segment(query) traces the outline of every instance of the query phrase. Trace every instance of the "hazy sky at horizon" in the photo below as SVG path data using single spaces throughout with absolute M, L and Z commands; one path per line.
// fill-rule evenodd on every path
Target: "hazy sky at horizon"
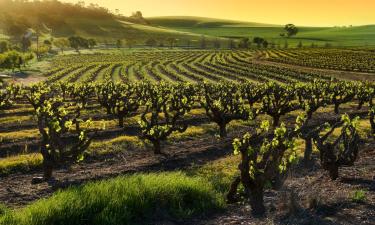
M 119 9 L 122 14 L 129 15 L 134 11 L 141 10 L 145 17 L 160 16 L 197 16 L 228 19 L 277 24 L 294 23 L 298 25 L 319 26 L 350 25 L 354 25 L 375 24 L 375 0 L 84 0 L 87 4 L 92 3 L 96 3 L 112 10 Z M 77 0 L 62 0 L 66 2 L 77 2 Z

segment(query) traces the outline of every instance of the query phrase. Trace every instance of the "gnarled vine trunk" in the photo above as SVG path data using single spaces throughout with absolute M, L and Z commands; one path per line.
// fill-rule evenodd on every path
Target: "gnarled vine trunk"
M 264 204 L 264 194 L 263 185 L 251 185 L 250 196 L 250 203 L 252 210 L 252 214 L 255 216 L 263 216 L 266 212 L 266 210 Z
M 226 123 L 220 123 L 219 126 L 220 131 L 219 131 L 220 133 L 220 137 L 223 138 L 227 137 Z
M 308 137 L 304 139 L 305 141 L 305 147 L 303 163 L 306 165 L 307 165 L 311 162 L 311 158 L 313 149 L 313 142 L 311 137 Z
M 154 154 L 161 154 L 161 145 L 160 140 L 153 140 L 152 142 L 154 149 Z

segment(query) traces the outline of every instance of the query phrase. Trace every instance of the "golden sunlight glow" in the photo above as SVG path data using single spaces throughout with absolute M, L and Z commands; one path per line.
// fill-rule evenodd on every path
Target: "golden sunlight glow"
M 122 14 L 129 15 L 134 11 L 141 10 L 145 17 L 160 16 L 197 16 L 237 20 L 277 24 L 294 23 L 298 25 L 321 26 L 348 25 L 354 25 L 375 24 L 375 0 L 85 0 L 86 4 L 95 3 L 108 8 L 113 11 L 118 8 Z M 77 0 L 62 0 L 66 2 L 77 2 Z

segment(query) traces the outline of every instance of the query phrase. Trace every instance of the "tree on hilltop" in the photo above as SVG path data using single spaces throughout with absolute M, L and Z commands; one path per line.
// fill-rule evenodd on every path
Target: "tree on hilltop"
M 285 36 L 285 35 L 289 38 L 290 37 L 297 35 L 297 34 L 299 31 L 299 29 L 293 24 L 288 24 L 286 25 L 285 25 L 284 29 L 286 32 L 286 34 L 285 34 L 281 34 L 281 36 Z

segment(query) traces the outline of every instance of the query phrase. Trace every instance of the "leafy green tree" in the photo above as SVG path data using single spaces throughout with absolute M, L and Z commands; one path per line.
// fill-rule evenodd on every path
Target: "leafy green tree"
M 88 40 L 78 36 L 73 36 L 68 38 L 70 45 L 70 47 L 74 48 L 79 54 L 79 49 L 82 48 L 88 48 L 92 45 L 90 45 Z
M 152 47 L 156 47 L 157 45 L 157 41 L 155 39 L 151 38 L 150 38 L 148 39 L 147 39 L 145 43 L 147 45 L 145 46 Z
M 3 53 L 9 50 L 10 50 L 9 42 L 7 41 L 0 41 L 0 53 Z
M 262 97 L 260 112 L 268 115 L 272 117 L 273 121 L 272 125 L 275 127 L 279 126 L 280 117 L 290 112 L 295 110 L 299 107 L 296 101 L 295 103 L 296 98 L 296 94 L 293 86 L 285 85 L 281 85 L 271 82 L 266 85 L 263 98 Z
M 122 127 L 124 126 L 124 118 L 128 117 L 133 113 L 135 113 L 138 109 L 140 105 L 139 97 L 138 86 L 129 84 L 124 84 L 118 89 L 120 89 L 120 93 L 118 97 L 118 100 L 114 112 L 117 116 L 119 120 L 119 126 Z
M 350 101 L 354 98 L 356 94 L 355 89 L 355 85 L 352 85 L 354 84 L 350 82 L 340 81 L 336 82 L 332 81 L 329 86 L 329 91 L 330 89 L 329 95 L 330 99 L 330 103 L 334 104 L 334 112 L 339 115 L 339 109 L 340 105 L 346 103 Z
M 356 98 L 358 101 L 358 105 L 357 109 L 359 110 L 362 109 L 363 105 L 367 103 L 370 105 L 372 105 L 372 100 L 375 96 L 375 87 L 369 82 L 362 82 L 357 85 L 355 85 Z
M 122 45 L 122 40 L 118 39 L 116 42 L 116 46 L 118 49 L 122 47 L 123 43 Z
M 97 45 L 97 44 L 96 40 L 91 38 L 92 39 L 87 39 L 89 40 L 82 42 L 85 43 L 81 46 L 91 49 Z
M 136 45 L 136 40 L 134 39 L 129 38 L 127 39 L 126 40 L 126 46 L 130 49 Z
M 298 130 L 289 131 L 284 124 L 271 130 L 270 129 L 270 125 L 268 121 L 263 121 L 258 129 L 252 133 L 247 133 L 241 138 L 234 139 L 233 143 L 234 155 L 241 155 L 241 161 L 238 167 L 240 171 L 240 176 L 236 177 L 230 187 L 227 197 L 229 202 L 235 202 L 239 200 L 238 191 L 238 186 L 240 183 L 244 187 L 245 197 L 249 199 L 253 214 L 257 216 L 261 216 L 265 214 L 266 210 L 264 204 L 264 190 L 266 186 L 273 186 L 273 182 L 286 172 L 292 163 L 296 161 L 295 138 L 298 132 Z
M 158 85 L 153 85 L 147 84 L 144 86 L 143 97 L 146 103 L 146 107 L 141 116 L 141 120 L 139 121 L 142 131 L 142 138 L 149 140 L 153 145 L 155 154 L 161 154 L 161 142 L 166 140 L 173 132 L 184 132 L 187 128 L 187 124 L 180 121 L 186 113 L 190 111 L 195 99 L 195 91 L 194 86 L 186 84 L 179 84 L 172 86 L 162 83 Z
M 285 24 L 284 30 L 286 31 L 286 35 L 288 38 L 293 36 L 298 35 L 296 34 L 300 31 L 299 30 L 294 24 L 287 24 L 286 26 Z
M 91 140 L 83 129 L 75 130 L 81 121 L 77 117 L 76 112 L 68 112 L 67 109 L 69 107 L 68 103 L 64 102 L 62 98 L 57 95 L 54 96 L 52 90 L 45 86 L 41 86 L 39 87 L 32 87 L 26 95 L 26 97 L 33 106 L 37 120 L 38 129 L 41 135 L 41 153 L 43 157 L 43 165 L 44 173 L 43 180 L 47 181 L 53 178 L 53 171 L 56 166 L 63 164 L 65 165 L 76 162 L 83 159 L 84 152 L 89 147 Z M 63 138 L 70 133 L 69 144 Z
M 371 127 L 371 132 L 374 137 L 375 137 L 375 108 L 373 102 L 373 100 L 375 96 L 375 88 L 373 84 L 369 82 L 363 82 L 355 86 L 356 92 L 356 97 L 358 101 L 358 105 L 357 110 L 363 109 L 362 108 L 364 104 L 368 104 L 369 110 L 369 119 Z
M 312 128 L 308 126 L 309 122 L 312 118 L 313 114 L 320 108 L 326 106 L 329 102 L 329 96 L 328 98 L 329 88 L 328 83 L 323 81 L 315 80 L 311 83 L 301 84 L 297 85 L 296 90 L 297 96 L 300 106 L 306 113 L 306 118 L 304 124 L 305 129 L 301 129 L 301 137 L 305 140 L 304 162 L 307 166 L 311 161 L 311 156 L 313 148 L 312 134 L 308 131 Z
M 10 69 L 14 72 L 15 69 L 18 68 L 20 71 L 22 66 L 25 66 L 26 63 L 33 58 L 33 55 L 31 54 L 23 54 L 19 52 L 12 50 L 13 51 L 9 51 L 4 54 L 0 55 L 0 68 L 6 69 Z
M 251 42 L 250 42 L 249 38 L 245 37 L 247 38 L 242 38 L 241 41 L 240 39 L 239 48 L 247 49 L 251 46 Z
M 320 160 L 323 168 L 329 172 L 329 175 L 332 180 L 336 180 L 339 175 L 339 167 L 344 166 L 353 166 L 353 165 L 357 158 L 359 150 L 360 137 L 357 130 L 358 123 L 359 117 L 352 119 L 346 114 L 342 116 L 341 121 L 336 123 L 332 127 L 330 124 L 326 123 L 312 131 L 314 140 L 319 151 L 320 155 Z M 340 136 L 334 138 L 333 132 L 341 126 Z M 324 130 L 323 134 L 319 134 Z
M 242 98 L 246 99 L 251 108 L 253 108 L 254 104 L 262 99 L 264 95 L 266 90 L 266 86 L 264 85 L 259 84 L 255 84 L 248 82 L 247 82 L 240 85 L 240 90 L 242 97 Z
M 98 101 L 101 106 L 105 108 L 108 115 L 112 114 L 114 109 L 116 105 L 117 99 L 115 95 L 114 94 L 116 91 L 116 85 L 112 82 L 106 82 L 108 83 L 97 85 L 96 89 Z
M 70 93 L 70 94 L 72 98 L 77 104 L 81 104 L 83 108 L 86 108 L 90 99 L 92 99 L 95 95 L 95 90 L 96 92 L 95 85 L 96 84 L 90 83 L 84 83 L 80 84 L 71 86 L 67 86 L 67 92 Z
M 60 49 L 61 53 L 64 53 L 64 50 L 70 46 L 70 43 L 68 39 L 64 38 L 57 38 L 59 39 L 55 39 L 53 42 L 53 43 L 56 47 Z
M 1 90 L 0 88 L 0 110 L 6 109 L 10 107 L 12 104 L 13 103 L 11 97 L 12 97 L 11 93 L 9 89 L 2 89 L 0 85 Z
M 262 43 L 263 48 L 267 48 L 269 45 L 268 41 L 264 40 Z
M 226 128 L 227 124 L 236 119 L 247 119 L 249 116 L 249 111 L 246 110 L 244 102 L 242 98 L 241 93 L 236 85 L 231 83 L 225 83 L 213 84 L 203 83 L 203 96 L 201 100 L 201 104 L 203 108 L 204 108 L 209 119 L 214 122 L 219 126 L 219 133 L 221 138 L 227 137 L 227 132 Z
M 258 45 L 257 46 L 259 49 L 263 44 L 265 41 L 263 38 L 259 37 L 254 37 L 253 42 Z M 268 46 L 268 43 L 267 44 Z

